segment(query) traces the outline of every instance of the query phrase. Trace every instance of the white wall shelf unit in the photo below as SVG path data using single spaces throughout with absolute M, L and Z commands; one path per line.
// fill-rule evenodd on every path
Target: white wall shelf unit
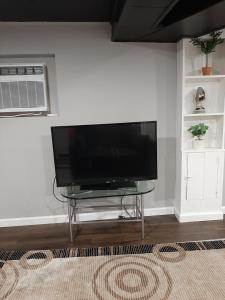
M 205 64 L 205 57 L 200 50 L 191 44 L 189 39 L 182 39 L 177 46 L 177 71 L 178 75 L 177 92 L 177 164 L 175 212 L 178 219 L 181 222 L 213 220 L 223 219 L 222 201 L 225 142 L 224 144 L 225 128 L 224 120 L 225 114 L 225 44 L 219 45 L 215 52 L 210 58 L 210 63 L 213 67 L 214 73 L 210 76 L 202 76 L 201 69 Z M 204 138 L 204 146 L 197 149 L 193 148 L 193 138 L 191 134 L 188 130 L 191 126 L 202 122 L 210 127 Z M 195 96 L 198 87 L 202 87 L 206 93 L 205 108 L 205 113 L 195 113 Z

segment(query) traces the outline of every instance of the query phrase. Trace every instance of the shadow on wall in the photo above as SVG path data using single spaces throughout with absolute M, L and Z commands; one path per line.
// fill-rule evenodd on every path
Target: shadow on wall
M 172 206 L 175 198 L 176 170 L 176 57 L 172 48 L 165 56 L 163 49 L 158 49 L 158 55 L 161 63 L 155 66 L 156 74 L 156 90 L 157 122 L 158 126 L 157 130 L 158 134 L 158 177 L 157 186 L 152 198 L 152 203 L 155 207 L 164 206 Z
M 154 195 L 154 200 L 156 201 L 156 205 L 160 203 L 164 206 L 169 206 L 173 205 L 173 202 L 175 198 L 175 182 L 176 160 L 176 138 L 159 138 L 158 141 L 158 178 Z
M 53 182 L 53 181 L 55 174 L 53 156 L 53 151 L 51 137 L 50 135 L 48 136 L 42 136 L 41 139 L 42 146 L 43 152 L 43 164 L 46 187 L 45 185 L 45 191 L 46 195 L 52 195 L 52 183 L 50 184 L 48 183 Z
M 53 182 L 55 175 L 54 163 L 53 156 L 53 151 L 52 144 L 51 135 L 47 136 L 42 136 L 41 139 L 42 146 L 43 152 L 43 165 L 45 181 L 45 193 L 47 201 L 46 205 L 48 209 L 53 215 L 62 214 L 66 214 L 67 212 L 67 204 L 63 204 L 57 201 L 56 200 L 53 196 Z

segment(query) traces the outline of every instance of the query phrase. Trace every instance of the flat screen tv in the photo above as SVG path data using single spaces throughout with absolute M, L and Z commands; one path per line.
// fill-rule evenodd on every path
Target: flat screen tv
M 76 185 L 93 184 L 98 184 L 108 182 L 121 182 L 148 180 L 157 179 L 157 125 L 156 121 L 149 121 L 145 122 L 141 122 L 110 124 L 87 125 L 69 126 L 59 126 L 51 128 L 57 187 Z

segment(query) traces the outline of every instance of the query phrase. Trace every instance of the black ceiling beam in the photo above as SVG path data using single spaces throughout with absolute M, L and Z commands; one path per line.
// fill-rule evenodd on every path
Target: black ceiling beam
M 163 27 L 170 25 L 181 20 L 199 12 L 209 7 L 218 3 L 219 2 L 224 1 L 222 0 L 206 0 L 202 1 L 190 0 L 179 0 L 177 4 L 174 7 L 165 17 L 162 21 L 160 25 Z
M 135 41 L 144 42 L 177 42 L 181 39 L 187 37 L 191 37 L 189 38 L 200 36 L 211 32 L 220 29 L 225 28 L 225 0 L 221 1 L 215 1 L 217 3 L 199 12 L 181 20 L 170 25 L 165 27 L 161 27 L 153 33 L 152 32 L 148 35 Z
M 112 41 L 126 41 L 135 40 L 140 38 L 140 36 L 144 36 L 155 29 L 161 21 L 164 16 L 175 6 L 178 0 L 126 0 L 124 4 L 121 12 L 119 18 L 113 22 L 112 33 Z
M 206 0 L 202 1 L 192 0 L 181 0 L 177 1 L 165 0 L 126 0 L 123 9 L 120 13 L 120 17 L 114 22 L 112 32 L 112 41 L 129 42 L 176 42 L 183 37 L 190 37 L 202 35 L 211 31 L 225 27 L 225 0 Z

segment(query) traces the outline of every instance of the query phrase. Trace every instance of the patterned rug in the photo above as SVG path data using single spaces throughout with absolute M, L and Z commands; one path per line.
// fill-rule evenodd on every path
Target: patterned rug
M 146 300 L 150 299 L 155 300 L 208 300 L 225 300 L 225 239 L 216 241 L 205 241 L 181 243 L 150 245 L 105 247 L 101 248 L 48 250 L 32 251 L 0 251 L 0 299 L 19 300 L 61 300 L 65 299 L 86 300 L 90 299 L 97 300 Z

